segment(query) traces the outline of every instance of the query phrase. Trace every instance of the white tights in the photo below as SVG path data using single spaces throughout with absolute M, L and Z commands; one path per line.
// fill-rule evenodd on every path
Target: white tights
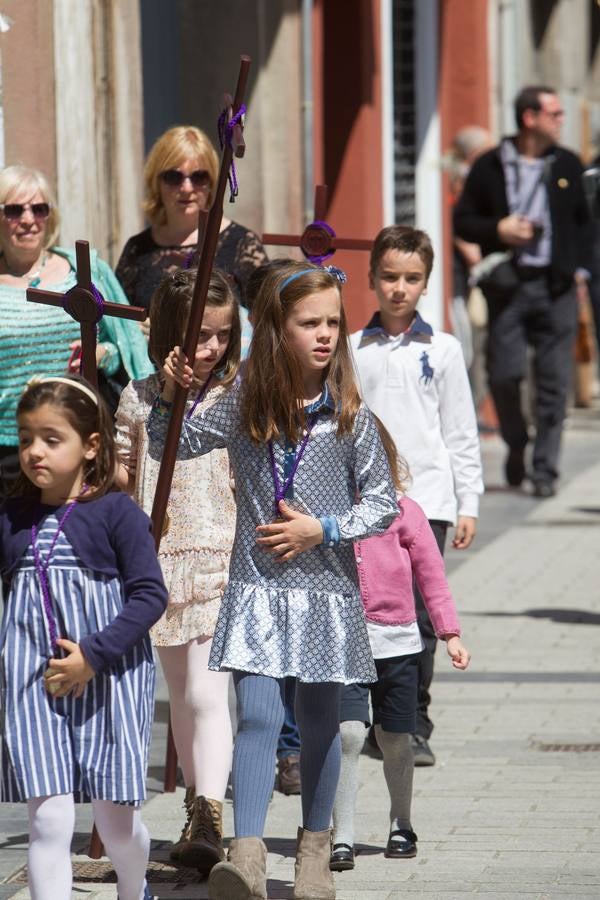
M 70 851 L 75 819 L 73 794 L 65 794 L 32 799 L 28 801 L 29 827 L 28 872 L 29 887 L 32 900 L 71 900 L 72 870 Z M 140 809 L 101 800 L 92 801 L 97 829 L 117 875 L 119 900 L 143 900 L 150 843 L 148 831 L 142 821 Z
M 208 660 L 212 642 L 210 638 L 200 637 L 184 645 L 157 648 L 169 690 L 171 721 L 174 739 L 186 787 L 195 787 L 196 794 L 220 801 L 224 799 L 231 767 L 233 740 L 228 703 L 229 673 L 213 672 L 208 669 Z

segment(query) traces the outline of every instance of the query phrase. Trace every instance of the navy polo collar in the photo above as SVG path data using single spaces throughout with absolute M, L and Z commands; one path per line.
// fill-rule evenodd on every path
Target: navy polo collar
M 419 312 L 415 312 L 415 316 L 411 325 L 404 334 L 421 334 L 429 336 L 433 336 L 433 328 L 420 316 Z M 362 332 L 362 339 L 379 334 L 388 334 L 382 326 L 380 312 L 376 311 L 369 322 Z

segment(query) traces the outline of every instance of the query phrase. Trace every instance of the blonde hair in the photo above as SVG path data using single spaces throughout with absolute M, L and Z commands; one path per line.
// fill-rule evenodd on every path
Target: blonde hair
M 45 225 L 44 250 L 54 246 L 58 237 L 60 220 L 55 196 L 46 178 L 39 170 L 23 165 L 12 165 L 0 170 L 0 203 L 6 203 L 14 191 L 29 191 L 32 195 L 39 192 L 42 196 L 44 201 L 50 205 L 50 213 Z
M 148 154 L 144 169 L 144 185 L 145 195 L 143 203 L 143 210 L 152 225 L 163 225 L 166 221 L 166 216 L 160 193 L 159 175 L 169 169 L 175 168 L 188 160 L 198 159 L 210 176 L 210 190 L 208 198 L 208 207 L 212 202 L 214 189 L 217 181 L 219 166 L 219 159 L 213 144 L 204 132 L 193 126 L 174 126 L 162 134 L 154 143 Z

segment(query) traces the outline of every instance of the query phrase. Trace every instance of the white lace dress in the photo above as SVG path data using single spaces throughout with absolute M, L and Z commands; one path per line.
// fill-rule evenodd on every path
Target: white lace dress
M 213 636 L 222 597 L 228 578 L 229 563 L 235 528 L 235 502 L 231 484 L 228 452 L 223 449 L 217 449 L 204 456 L 177 460 L 168 508 L 169 527 L 161 542 L 159 558 L 169 595 L 168 609 L 151 631 L 153 643 L 158 646 L 182 645 L 199 636 Z M 128 471 L 135 476 L 134 499 L 146 513 L 150 514 L 160 465 L 160 456 L 149 454 L 149 444 L 145 424 L 153 402 L 160 390 L 158 376 L 152 375 L 145 379 L 130 382 L 122 393 L 116 417 L 117 445 L 120 460 Z M 212 388 L 193 413 L 194 419 L 225 393 L 221 385 Z M 188 411 L 196 397 L 191 391 L 187 406 Z

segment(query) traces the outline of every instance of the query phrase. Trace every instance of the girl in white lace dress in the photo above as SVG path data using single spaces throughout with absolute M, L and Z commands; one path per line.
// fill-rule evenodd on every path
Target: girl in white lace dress
M 208 660 L 222 595 L 226 584 L 235 523 L 235 502 L 230 480 L 228 451 L 216 450 L 205 456 L 176 462 L 168 510 L 168 528 L 161 541 L 159 557 L 169 595 L 168 608 L 151 633 L 168 684 L 173 735 L 186 786 L 186 820 L 180 840 L 172 847 L 171 858 L 206 873 L 222 855 L 221 811 L 231 765 L 232 735 L 228 704 L 229 674 L 208 671 Z M 226 393 L 237 374 L 240 351 L 240 325 L 237 303 L 225 279 L 216 271 L 211 277 L 199 344 L 209 357 L 197 362 L 185 416 L 195 418 Z M 153 402 L 162 389 L 159 374 L 129 384 L 123 392 L 117 414 L 117 447 L 133 498 L 150 514 L 161 459 L 150 455 L 145 424 Z M 195 274 L 192 270 L 179 270 L 162 281 L 151 302 L 149 353 L 159 367 L 172 346 L 182 342 L 188 319 Z

